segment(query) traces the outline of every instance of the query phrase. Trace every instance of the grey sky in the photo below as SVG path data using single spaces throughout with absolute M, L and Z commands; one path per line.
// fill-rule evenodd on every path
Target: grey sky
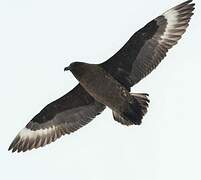
M 103 0 L 99 1 L 91 0 L 70 1 L 60 0 L 17 0 L 0 0 L 0 7 L 0 47 L 1 51 L 0 56 L 1 65 L 0 69 L 1 97 L 0 155 L 1 179 L 17 179 L 26 180 L 44 179 L 53 180 L 58 179 L 81 180 L 131 180 L 135 179 L 140 180 L 178 180 L 201 179 L 200 169 L 201 163 L 201 148 L 200 141 L 201 133 L 200 100 L 201 85 L 200 81 L 201 73 L 200 47 L 201 17 L 201 2 L 194 0 L 196 4 L 195 14 L 186 33 L 176 46 L 170 51 L 165 59 L 156 70 L 136 86 L 132 88 L 132 92 L 144 92 L 150 94 L 150 106 L 141 126 L 125 127 L 114 121 L 110 109 L 106 110 L 88 125 L 73 134 L 68 135 L 45 147 L 25 153 L 11 154 L 7 149 L 14 137 L 28 122 L 38 112 L 47 104 L 61 96 L 74 87 L 78 83 L 71 73 L 63 72 L 64 67 L 73 61 L 85 61 L 91 63 L 98 63 L 104 61 L 120 49 L 133 33 L 157 16 L 172 7 L 182 2 L 182 0 L 164 0 L 146 1 L 124 0 L 120 1 L 114 0 Z

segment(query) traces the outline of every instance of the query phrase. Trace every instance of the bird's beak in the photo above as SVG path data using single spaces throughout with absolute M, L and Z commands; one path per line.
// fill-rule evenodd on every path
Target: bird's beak
M 69 65 L 68 67 L 65 67 L 64 70 L 65 71 L 71 70 L 70 69 Z

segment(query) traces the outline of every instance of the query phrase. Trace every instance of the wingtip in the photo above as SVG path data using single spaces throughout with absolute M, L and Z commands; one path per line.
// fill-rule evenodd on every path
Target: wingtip
M 194 4 L 193 0 L 189 0 L 187 1 L 186 1 L 178 5 L 179 7 L 183 7 L 189 5 L 193 5 L 194 7 L 195 3 Z
M 12 147 L 10 146 L 9 145 L 8 151 L 11 151 Z
M 31 130 L 26 128 L 22 129 L 14 139 L 8 149 L 8 151 L 11 151 L 12 153 L 16 152 L 18 153 L 28 151 L 34 149 L 38 149 L 36 148 L 42 147 L 53 142 L 58 138 L 59 138 L 64 135 L 65 135 L 65 132 L 61 131 L 59 127 L 56 127 L 54 126 L 46 129 L 42 129 L 34 131 Z
M 14 139 L 10 145 L 8 149 L 8 151 L 11 151 L 12 153 L 16 152 L 18 153 L 23 151 L 24 152 L 28 150 L 30 150 L 30 146 L 28 146 L 26 145 L 28 145 L 28 137 L 24 138 L 22 138 L 22 133 L 25 128 L 23 129 L 22 129 Z M 29 144 L 30 145 L 30 142 Z
M 180 4 L 189 4 L 193 2 L 193 0 L 188 0 L 186 1 L 185 1 L 182 3 Z
M 188 0 L 183 3 L 186 3 L 188 4 L 194 1 L 192 0 Z
M 12 149 L 12 152 L 15 152 L 17 148 L 16 148 L 20 139 L 19 135 L 17 135 L 14 139 L 10 145 L 8 149 L 8 151 L 11 151 Z

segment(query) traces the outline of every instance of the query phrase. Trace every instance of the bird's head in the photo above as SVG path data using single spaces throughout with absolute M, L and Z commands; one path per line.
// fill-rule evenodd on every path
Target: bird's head
M 84 68 L 85 70 L 84 66 L 85 68 L 86 63 L 82 62 L 74 62 L 72 63 L 67 67 L 64 68 L 64 71 L 66 71 L 70 70 L 77 79 L 84 73 Z

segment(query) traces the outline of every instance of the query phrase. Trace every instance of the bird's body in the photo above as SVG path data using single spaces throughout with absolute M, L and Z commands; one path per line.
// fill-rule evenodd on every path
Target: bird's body
M 81 71 L 81 76 L 77 75 L 76 72 L 72 71 L 72 72 L 77 79 L 85 90 L 93 97 L 99 102 L 109 107 L 113 110 L 119 112 L 123 112 L 123 111 L 128 104 L 132 102 L 132 97 L 126 88 L 123 86 L 108 73 L 100 66 L 96 64 L 94 64 L 80 63 L 79 67 L 79 74 Z M 90 75 L 93 74 L 93 76 Z
M 147 111 L 149 101 L 146 93 L 130 93 L 131 87 L 133 86 L 154 70 L 163 59 L 170 48 L 174 46 L 182 36 L 189 24 L 195 5 L 191 0 L 189 0 L 170 9 L 161 15 L 152 20 L 134 34 L 120 50 L 110 58 L 101 64 L 91 64 L 80 62 L 71 63 L 65 70 L 70 70 L 79 82 L 79 84 L 66 94 L 60 98 L 44 107 L 18 134 L 11 144 L 9 150 L 20 152 L 29 150 L 43 146 L 52 142 L 59 138 L 63 135 L 72 133 L 87 124 L 96 116 L 102 112 L 108 106 L 112 111 L 114 120 L 124 125 L 140 125 L 143 117 Z
M 136 125 L 141 123 L 142 116 L 146 113 L 146 109 L 148 105 L 148 101 L 146 95 L 140 95 L 144 98 L 142 100 L 140 97 L 136 98 L 134 94 L 130 94 L 128 90 L 108 73 L 104 69 L 104 68 L 97 64 L 91 64 L 80 62 L 72 63 L 69 69 L 77 79 L 80 83 L 83 88 L 98 102 L 104 105 L 109 107 L 113 112 L 114 119 L 118 121 L 123 124 L 129 125 L 136 124 Z M 143 102 L 145 104 L 139 104 Z M 125 121 L 126 122 L 122 122 L 122 120 Z

